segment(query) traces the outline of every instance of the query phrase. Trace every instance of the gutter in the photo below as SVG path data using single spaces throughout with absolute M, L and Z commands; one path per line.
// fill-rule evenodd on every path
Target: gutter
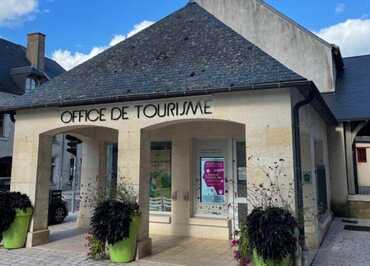
M 310 93 L 303 101 L 297 102 L 293 108 L 293 118 L 292 122 L 293 132 L 293 140 L 294 174 L 295 193 L 296 209 L 296 215 L 298 218 L 298 224 L 300 225 L 299 232 L 299 241 L 302 246 L 303 244 L 303 250 L 305 247 L 305 240 L 304 217 L 304 202 L 302 178 L 302 169 L 301 150 L 301 146 L 300 139 L 301 141 L 300 122 L 300 118 L 299 111 L 305 106 L 311 103 L 315 99 L 315 94 L 312 89 Z

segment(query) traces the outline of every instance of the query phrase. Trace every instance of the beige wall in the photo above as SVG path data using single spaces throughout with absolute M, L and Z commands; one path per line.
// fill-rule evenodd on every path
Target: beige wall
M 77 134 L 84 129 L 84 134 L 97 140 L 103 140 L 106 135 L 104 127 L 118 130 L 118 175 L 134 186 L 138 194 L 143 213 L 140 239 L 139 250 L 150 250 L 149 229 L 148 200 L 148 190 L 150 166 L 150 146 L 149 129 L 178 122 L 179 120 L 188 121 L 194 121 L 202 119 L 240 123 L 245 129 L 247 156 L 253 155 L 266 165 L 271 165 L 280 158 L 285 159 L 284 170 L 286 174 L 284 178 L 286 183 L 293 183 L 293 176 L 291 100 L 289 91 L 284 89 L 269 90 L 222 94 L 196 97 L 178 98 L 140 102 L 117 103 L 98 106 L 89 106 L 65 108 L 54 108 L 17 111 L 17 117 L 14 154 L 15 161 L 13 165 L 12 190 L 18 190 L 29 194 L 34 204 L 39 205 L 37 194 L 46 195 L 47 187 L 39 185 L 48 181 L 50 172 L 48 160 L 40 160 L 40 153 L 45 158 L 51 157 L 47 148 L 50 136 L 72 130 Z M 211 114 L 191 114 L 181 117 L 173 117 L 137 118 L 135 105 L 140 104 L 190 101 L 209 101 Z M 59 119 L 63 111 L 70 110 L 78 110 L 103 107 L 108 115 L 115 106 L 126 106 L 128 120 L 122 120 L 112 121 L 107 114 L 106 121 L 86 122 L 77 122 L 66 125 Z M 258 165 L 249 162 L 247 166 L 248 184 L 268 184 L 266 177 Z M 39 241 L 46 239 L 47 226 L 41 222 L 42 226 L 31 227 L 31 236 L 36 235 L 40 232 L 45 232 Z M 46 208 L 36 208 L 38 212 L 33 221 L 42 221 Z M 179 146 L 187 146 L 186 141 L 181 138 L 175 139 Z M 173 218 L 175 222 L 182 219 L 180 214 Z M 203 225 L 203 221 L 192 221 L 192 223 Z M 198 235 L 202 235 L 201 225 L 197 230 Z M 183 154 L 179 153 L 175 156 L 182 158 Z M 43 141 L 47 144 L 39 145 L 39 141 Z M 295 207 L 292 199 L 291 203 L 293 211 Z M 191 128 L 186 128 L 186 132 L 190 133 Z M 183 180 L 176 184 L 181 187 Z M 91 134 L 86 134 L 91 128 Z M 183 174 L 178 172 L 174 174 Z
M 228 26 L 251 42 L 282 63 L 300 75 L 314 82 L 321 92 L 331 91 L 335 90 L 335 68 L 332 55 L 332 47 L 327 43 L 316 36 L 262 1 L 258 0 L 194 0 L 200 5 Z
M 328 228 L 328 224 L 331 219 L 331 191 L 330 186 L 331 180 L 331 176 L 329 160 L 328 139 L 328 126 L 315 109 L 310 105 L 305 105 L 300 111 L 301 152 L 302 166 L 302 175 L 304 204 L 305 222 L 306 245 L 311 248 L 318 248 Z M 325 215 L 318 216 L 317 195 L 317 187 L 316 166 L 321 152 L 315 148 L 315 142 L 319 141 L 322 145 L 322 154 L 326 172 L 327 196 L 328 211 Z M 298 92 L 292 93 L 292 100 L 295 104 L 298 101 L 303 100 L 303 98 Z M 306 175 L 310 176 L 310 181 L 304 179 Z

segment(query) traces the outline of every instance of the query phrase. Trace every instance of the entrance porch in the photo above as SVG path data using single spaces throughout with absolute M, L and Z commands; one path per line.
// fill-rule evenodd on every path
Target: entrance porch
M 225 240 L 214 240 L 197 238 L 173 236 L 163 236 L 150 234 L 153 245 L 152 255 L 138 261 L 133 265 L 165 265 L 169 266 L 176 265 L 187 265 L 191 266 L 196 265 L 213 265 L 217 266 L 232 265 L 237 265 L 233 259 L 229 241 Z M 50 233 L 50 243 L 36 247 L 46 252 L 61 254 L 60 251 L 72 257 L 86 257 L 87 251 L 86 247 L 84 246 L 86 242 L 85 237 L 86 230 L 77 228 L 76 217 L 71 217 L 63 224 L 49 227 Z M 94 261 L 98 265 L 104 265 L 109 263 L 106 261 L 100 263 Z M 89 264 L 88 260 L 85 264 Z

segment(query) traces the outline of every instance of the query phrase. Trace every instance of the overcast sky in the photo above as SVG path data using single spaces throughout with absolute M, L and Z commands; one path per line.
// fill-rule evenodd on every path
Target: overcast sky
M 0 0 L 0 37 L 20 44 L 25 45 L 26 33 L 31 32 L 44 32 L 47 36 L 47 55 L 57 61 L 67 69 L 74 67 L 111 46 L 127 38 L 185 5 L 189 0 Z M 370 0 L 314 0 L 308 1 L 286 0 L 267 0 L 267 2 L 308 29 L 316 33 L 321 37 L 332 43 L 339 45 L 344 56 L 350 56 L 366 54 L 370 54 Z

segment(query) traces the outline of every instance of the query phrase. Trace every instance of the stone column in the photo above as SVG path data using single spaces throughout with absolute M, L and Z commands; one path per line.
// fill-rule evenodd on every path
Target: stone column
M 91 216 L 97 200 L 101 195 L 103 185 L 104 187 L 105 169 L 105 160 L 106 156 L 105 151 L 105 145 L 101 142 L 97 141 L 93 139 L 85 138 L 81 144 L 82 150 L 81 180 L 80 191 L 80 196 L 81 200 L 78 221 L 78 227 L 83 228 L 89 228 Z
M 138 241 L 137 257 L 141 258 L 151 254 L 151 240 L 149 237 L 149 189 L 150 167 L 150 143 L 149 138 L 145 132 L 125 130 L 120 130 L 118 138 L 118 183 L 131 186 L 134 188 L 138 196 L 138 204 L 140 205 L 141 213 L 141 224 Z
M 48 226 L 48 215 L 49 181 L 51 173 L 51 150 L 52 136 L 41 135 L 25 136 L 18 131 L 16 131 L 13 158 L 13 165 L 11 183 L 11 191 L 15 191 L 27 194 L 30 198 L 34 208 L 34 210 L 27 239 L 26 246 L 30 247 L 46 243 L 48 242 L 49 233 Z
M 171 214 L 173 224 L 187 224 L 191 214 L 190 212 L 191 208 L 191 196 L 190 179 L 191 161 L 190 163 L 191 155 L 190 157 L 191 151 L 190 149 L 191 145 L 191 140 L 188 138 L 181 139 L 176 137 L 172 142 L 172 167 L 171 165 L 172 173 L 172 194 L 175 195 L 177 194 L 177 199 L 172 201 L 172 216 Z
M 348 189 L 348 194 L 352 195 L 356 194 L 356 186 L 354 170 L 355 165 L 353 153 L 353 144 L 354 136 L 353 136 L 350 123 L 344 123 L 344 127 L 345 131 L 344 135 L 345 137 L 346 159 L 347 167 Z

